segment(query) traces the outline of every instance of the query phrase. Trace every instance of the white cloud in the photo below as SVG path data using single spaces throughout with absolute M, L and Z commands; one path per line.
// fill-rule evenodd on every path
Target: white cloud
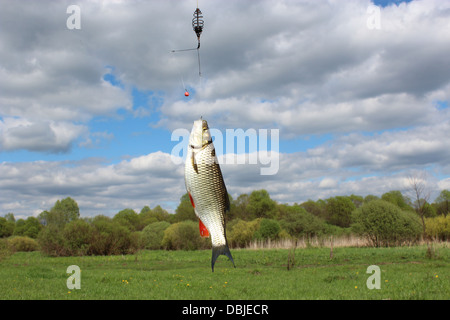
M 30 120 L 22 118 L 5 118 L 0 121 L 0 151 L 6 151 L 24 149 L 35 151 L 41 151 L 64 152 L 69 150 L 74 140 L 87 131 L 87 128 L 83 125 L 76 125 L 69 122 L 41 121 L 40 119 L 34 120 Z
M 450 98 L 450 2 L 438 0 L 415 1 L 381 8 L 380 30 L 367 29 L 367 11 L 370 1 L 209 1 L 200 4 L 206 21 L 200 49 L 203 77 L 198 79 L 196 51 L 174 54 L 169 50 L 195 47 L 196 41 L 190 25 L 193 3 L 176 1 L 80 1 L 82 30 L 68 30 L 66 7 L 73 3 L 68 1 L 4 2 L 0 15 L 0 152 L 23 150 L 38 152 L 69 152 L 74 144 L 90 149 L 102 139 L 112 139 L 117 134 L 106 126 L 97 132 L 88 122 L 96 116 L 111 117 L 121 108 L 138 117 L 152 117 L 158 126 L 170 129 L 192 127 L 192 121 L 202 116 L 215 128 L 279 128 L 281 139 L 330 134 L 330 140 L 301 152 L 280 150 L 280 168 L 275 176 L 260 176 L 261 165 L 222 165 L 228 189 L 234 196 L 261 188 L 267 189 L 273 197 L 281 202 L 296 202 L 345 194 L 379 194 L 404 187 L 404 176 L 412 170 L 428 170 L 440 177 L 436 187 L 448 189 L 449 159 L 449 108 L 437 107 L 438 102 L 448 102 Z M 182 166 L 174 165 L 168 153 L 153 152 L 114 164 L 87 158 L 79 162 L 68 161 L 0 162 L 0 212 L 11 210 L 26 215 L 50 208 L 57 199 L 66 196 L 74 197 L 86 213 L 92 214 L 166 203 L 173 206 L 184 192 Z M 132 87 L 161 93 L 165 103 L 158 109 L 149 111 L 133 104 L 131 91 Z M 114 86 L 102 78 L 112 72 L 122 86 Z M 192 100 L 184 101 L 182 81 L 190 88 Z
M 158 152 L 144 156 L 138 157 L 112 165 L 107 165 L 95 161 L 91 163 L 85 161 L 80 163 L 64 161 L 60 162 L 50 161 L 41 161 L 21 163 L 0 163 L 0 212 L 11 210 L 11 199 L 16 199 L 19 193 L 21 201 L 15 201 L 13 210 L 19 214 L 29 214 L 31 210 L 47 210 L 51 208 L 56 200 L 69 196 L 73 197 L 79 204 L 85 215 L 92 215 L 99 213 L 111 214 L 128 207 L 137 208 L 146 205 L 156 206 L 158 204 L 164 205 L 168 202 L 177 202 L 184 192 L 183 167 L 172 164 L 170 155 Z

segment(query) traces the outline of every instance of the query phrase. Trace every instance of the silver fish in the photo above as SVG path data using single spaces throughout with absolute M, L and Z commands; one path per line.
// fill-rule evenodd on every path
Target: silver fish
M 212 244 L 212 256 L 211 265 L 213 273 L 214 271 L 214 265 L 219 255 L 225 255 L 230 259 L 234 266 L 234 262 L 227 243 L 225 227 L 225 213 L 230 209 L 230 204 L 229 199 L 215 151 L 208 125 L 206 120 L 201 119 L 195 121 L 190 135 L 185 167 L 185 185 L 195 212 L 199 220 L 200 232 L 202 236 L 210 236 Z

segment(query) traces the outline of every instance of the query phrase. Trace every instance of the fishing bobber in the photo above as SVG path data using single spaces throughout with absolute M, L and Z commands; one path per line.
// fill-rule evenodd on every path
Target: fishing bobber
M 185 91 L 185 96 L 188 97 L 189 96 L 189 92 L 187 91 Z

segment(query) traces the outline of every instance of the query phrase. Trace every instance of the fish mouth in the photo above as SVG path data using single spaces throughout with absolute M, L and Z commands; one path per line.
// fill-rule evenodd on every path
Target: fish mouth
M 213 142 L 212 140 L 208 140 L 208 141 L 200 146 L 195 146 L 191 144 L 188 146 L 192 149 L 197 150 L 202 150 L 207 146 Z
M 198 120 L 194 121 L 194 126 L 193 126 L 189 140 L 189 147 L 194 150 L 199 150 L 203 149 L 207 146 L 213 142 L 213 140 L 211 134 L 210 134 L 208 125 L 206 120 L 205 120 L 201 118 Z

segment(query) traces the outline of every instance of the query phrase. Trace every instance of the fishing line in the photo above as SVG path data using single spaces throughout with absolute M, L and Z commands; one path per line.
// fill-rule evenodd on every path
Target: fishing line
M 169 52 L 173 53 L 190 51 L 197 50 L 198 69 L 200 81 L 200 86 L 201 84 L 201 79 L 202 75 L 201 70 L 201 62 L 199 48 L 200 50 L 200 37 L 203 30 L 204 24 L 203 16 L 201 11 L 198 7 L 198 0 L 197 1 L 197 7 L 195 11 L 194 12 L 192 22 L 192 27 L 194 31 L 196 34 L 198 40 L 198 44 L 197 48 L 180 49 L 176 50 L 172 50 Z M 184 81 L 182 77 L 183 86 L 185 90 L 185 96 L 189 96 L 189 94 L 184 84 Z
M 200 57 L 200 53 L 199 49 L 197 49 L 198 57 L 199 74 L 199 77 L 201 77 L 201 68 Z

